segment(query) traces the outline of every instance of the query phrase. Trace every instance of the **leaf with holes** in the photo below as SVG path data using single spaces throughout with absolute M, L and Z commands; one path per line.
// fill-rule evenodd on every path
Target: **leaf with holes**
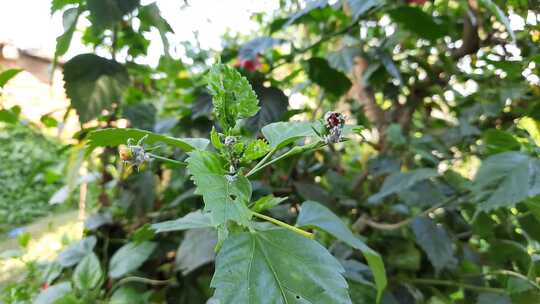
M 237 233 L 228 238 L 216 259 L 216 270 L 210 286 L 216 289 L 214 296 L 223 303 L 347 303 L 351 303 L 347 290 L 347 283 L 342 275 L 344 270 L 338 261 L 323 247 L 315 241 L 283 229 L 272 229 L 264 231 Z

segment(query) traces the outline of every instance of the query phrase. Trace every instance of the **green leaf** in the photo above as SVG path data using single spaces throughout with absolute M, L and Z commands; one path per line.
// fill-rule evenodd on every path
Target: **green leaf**
M 157 233 L 173 231 L 178 231 L 196 228 L 202 228 L 213 227 L 215 226 L 212 221 L 212 218 L 209 213 L 204 213 L 199 210 L 189 213 L 183 217 L 175 220 L 158 223 L 154 224 L 151 226 Z
M 504 294 L 486 293 L 481 293 L 478 297 L 476 304 L 511 304 L 512 302 L 509 296 Z
M 235 126 L 238 119 L 242 119 L 249 118 L 255 115 L 259 110 L 257 97 L 248 80 L 244 77 L 235 69 L 223 64 L 216 64 L 211 68 L 207 77 L 208 89 L 213 97 L 214 111 L 223 129 L 227 131 Z
M 58 300 L 64 296 L 71 292 L 72 288 L 70 282 L 62 282 L 64 283 L 59 283 L 51 286 L 45 290 L 41 291 L 33 303 L 36 304 L 54 304 Z
M 400 71 L 398 67 L 389 53 L 385 51 L 378 51 L 377 54 L 383 65 L 390 76 L 399 81 L 400 85 L 401 83 L 402 85 L 403 81 Z
M 60 265 L 64 267 L 70 267 L 80 262 L 83 258 L 92 253 L 95 246 L 97 242 L 96 236 L 90 236 L 72 244 L 65 250 L 60 253 L 57 260 Z
M 266 155 L 270 150 L 269 146 L 267 142 L 261 139 L 260 139 L 252 141 L 248 144 L 247 144 L 246 148 L 242 157 L 242 161 L 246 162 L 250 162 L 251 161 L 256 160 Z
M 72 4 L 80 4 L 80 0 L 52 0 L 51 5 L 51 15 L 52 15 L 57 11 L 61 10 L 62 9 L 66 6 Z
M 530 117 L 524 117 L 520 119 L 519 118 L 518 127 L 527 131 L 538 147 L 539 145 L 540 147 L 540 123 L 536 120 Z
M 131 237 L 132 241 L 136 243 L 140 243 L 152 240 L 155 236 L 156 232 L 152 229 L 151 225 L 147 223 L 139 228 L 134 232 L 133 233 Z
M 519 150 L 521 146 L 519 142 L 510 133 L 506 132 L 496 129 L 489 129 L 483 133 L 483 138 L 485 143 L 486 151 L 487 155 L 495 154 L 503 152 L 515 150 Z
M 510 21 L 506 15 L 501 9 L 498 5 L 491 0 L 480 0 L 479 2 L 496 16 L 497 19 L 502 23 L 503 23 L 510 36 L 512 40 L 512 43 L 516 43 L 516 38 L 515 34 L 512 29 L 510 23 Z
M 346 74 L 351 72 L 352 68 L 355 63 L 354 61 L 356 57 L 360 56 L 360 49 L 357 47 L 344 47 L 337 51 L 330 52 L 327 57 L 328 62 L 331 67 Z
M 399 6 L 401 7 L 391 10 L 388 12 L 392 20 L 401 25 L 405 29 L 410 31 L 427 40 L 434 41 L 443 37 L 446 33 L 446 31 L 441 24 L 436 23 L 432 16 L 422 11 L 420 8 L 411 6 Z
M 473 185 L 471 189 L 476 200 L 480 202 L 480 209 L 487 211 L 501 207 L 510 207 L 529 198 L 540 194 L 540 160 L 519 152 L 503 152 L 505 153 L 496 154 L 483 161 L 474 179 Z
M 56 61 L 58 57 L 64 55 L 68 51 L 72 38 L 73 34 L 75 31 L 78 19 L 80 15 L 81 11 L 78 6 L 74 8 L 70 8 L 64 11 L 63 16 L 63 21 L 64 33 L 57 37 L 56 41 L 55 60 Z
M 317 57 L 313 57 L 306 61 L 307 66 L 306 67 L 308 76 L 311 81 L 315 83 L 321 87 L 327 92 L 336 97 L 340 97 L 348 91 L 352 84 L 350 80 L 341 72 L 331 67 L 326 59 L 321 58 Z
M 160 35 L 166 54 L 170 53 L 169 52 L 169 42 L 166 33 L 174 33 L 173 29 L 165 19 L 161 15 L 159 8 L 155 2 L 151 3 L 151 4 L 143 6 L 139 8 L 138 18 L 143 22 L 151 25 L 159 31 Z
M 311 1 L 307 1 L 305 8 L 297 12 L 290 16 L 286 23 L 285 22 L 284 27 L 286 27 L 294 23 L 295 21 L 314 10 L 326 7 L 327 6 L 329 1 L 327 0 L 309 0 Z
M 281 148 L 301 138 L 311 136 L 317 136 L 313 129 L 314 127 L 318 127 L 319 124 L 307 122 L 276 122 L 268 125 L 262 128 L 262 132 L 264 136 L 267 140 L 269 144 L 272 148 Z
M 146 130 L 150 131 L 154 129 L 155 124 L 156 120 L 157 109 L 153 104 L 149 103 L 141 102 L 136 103 L 128 105 L 123 107 L 123 116 L 130 121 L 130 126 L 133 128 Z
M 429 219 L 424 217 L 418 217 L 412 221 L 411 226 L 416 237 L 416 242 L 426 253 L 430 261 L 437 271 L 438 272 L 444 268 L 451 268 L 455 266 L 457 261 L 454 257 L 453 243 L 446 230 L 442 227 L 437 225 Z
M 96 255 L 92 252 L 82 259 L 77 266 L 73 274 L 73 281 L 76 288 L 82 291 L 87 291 L 92 290 L 98 287 L 102 281 L 103 274 L 99 260 Z
M 177 269 L 181 270 L 183 275 L 187 275 L 199 267 L 214 261 L 215 257 L 215 253 L 214 249 L 217 242 L 217 233 L 215 229 L 211 228 L 206 228 L 204 229 L 192 229 L 187 231 L 181 244 L 178 249 L 175 262 Z
M 86 122 L 100 116 L 103 110 L 111 109 L 113 103 L 120 102 L 123 94 L 129 83 L 129 78 L 126 70 L 124 66 L 114 61 L 103 58 L 93 54 L 82 54 L 70 59 L 64 66 L 64 77 L 66 93 L 71 100 L 71 104 L 77 112 L 81 122 Z
M 109 277 L 115 279 L 119 278 L 135 270 L 141 266 L 150 256 L 156 248 L 157 244 L 152 242 L 145 242 L 138 244 L 131 242 L 123 246 L 117 251 L 115 252 L 110 261 L 109 266 Z
M 250 182 L 243 175 L 227 176 L 227 172 L 224 168 L 225 164 L 221 160 L 216 154 L 208 151 L 197 150 L 189 153 L 189 158 L 186 160 L 188 169 L 197 188 L 195 193 L 203 196 L 203 200 L 205 204 L 204 210 L 210 212 L 214 223 L 218 225 L 224 224 L 231 220 L 245 226 L 249 226 L 249 221 L 251 217 L 251 212 L 246 205 L 250 200 L 252 190 Z
M 286 198 L 288 197 L 275 197 L 272 195 L 268 195 L 262 197 L 256 201 L 255 200 L 253 207 L 250 209 L 256 212 L 261 212 L 265 210 L 269 209 L 278 205 L 282 202 L 288 199 Z
M 381 0 L 348 0 L 348 2 L 351 12 L 353 19 L 357 19 L 360 17 L 369 10 L 373 8 L 375 8 L 384 4 L 385 3 Z
M 10 69 L 0 72 L 0 88 L 3 88 L 9 80 L 16 76 L 16 75 L 24 70 L 21 69 Z
M 111 28 L 117 23 L 123 20 L 123 16 L 132 11 L 139 6 L 139 0 L 87 0 L 87 6 L 90 13 L 90 18 L 93 22 L 92 21 L 92 25 L 99 29 Z
M 315 241 L 298 235 L 288 230 L 282 229 L 273 229 L 264 231 L 240 233 L 230 236 L 224 244 L 216 259 L 216 270 L 210 286 L 216 289 L 214 296 L 224 303 L 247 303 L 251 304 L 264 303 L 351 303 L 347 290 L 347 283 L 342 275 L 344 270 L 338 261 L 323 247 Z
M 198 138 L 176 138 L 144 130 L 134 129 L 109 128 L 107 129 L 95 130 L 90 133 L 88 137 L 88 145 L 92 150 L 96 147 L 105 146 L 114 147 L 122 144 L 126 144 L 127 140 L 131 138 L 136 141 L 147 135 L 144 143 L 150 145 L 161 142 L 188 152 L 197 149 L 206 149 L 209 143 L 208 139 Z
M 280 121 L 286 112 L 289 104 L 288 97 L 280 89 L 273 87 L 267 87 L 256 85 L 254 89 L 260 101 L 260 110 L 256 115 L 248 119 L 246 123 L 246 128 L 252 132 L 256 132 L 268 124 L 275 122 Z
M 141 292 L 137 290 L 130 287 L 121 287 L 115 291 L 112 296 L 108 304 L 145 304 L 149 303 L 149 298 L 151 294 L 150 292 L 141 293 Z
M 437 171 L 433 169 L 422 168 L 406 172 L 400 172 L 392 174 L 386 178 L 380 191 L 368 198 L 369 203 L 375 203 L 379 202 L 383 199 L 390 195 L 395 194 L 401 191 L 406 190 L 418 183 L 424 180 L 435 177 L 438 175 Z
M 346 225 L 342 222 L 340 218 L 327 208 L 319 203 L 312 201 L 307 201 L 302 204 L 300 213 L 297 220 L 297 225 L 303 227 L 314 227 L 323 230 L 352 247 L 361 251 L 371 268 L 377 289 L 377 297 L 379 301 L 387 284 L 387 280 L 383 261 L 380 255 L 369 247 L 361 240 L 352 233 Z

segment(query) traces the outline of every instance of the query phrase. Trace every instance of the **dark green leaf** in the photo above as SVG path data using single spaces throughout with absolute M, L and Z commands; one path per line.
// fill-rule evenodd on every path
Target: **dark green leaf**
M 394 61 L 391 56 L 391 55 L 386 52 L 382 51 L 381 51 L 377 53 L 379 58 L 381 61 L 387 72 L 401 84 L 403 83 L 403 80 L 399 69 Z
M 88 146 L 92 149 L 96 147 L 105 146 L 114 147 L 122 144 L 126 144 L 128 139 L 132 138 L 133 140 L 137 141 L 146 135 L 147 137 L 143 143 L 150 145 L 161 142 L 183 150 L 188 152 L 197 149 L 206 149 L 209 143 L 208 139 L 198 138 L 176 138 L 143 130 L 133 129 L 110 128 L 108 129 L 104 129 L 93 131 L 88 135 Z
M 168 55 L 169 49 L 169 43 L 168 39 L 166 35 L 168 33 L 175 33 L 167 21 L 162 17 L 159 8 L 155 2 L 141 7 L 140 6 L 138 16 L 141 21 L 151 25 L 157 29 L 158 29 L 165 51 Z
M 327 57 L 328 62 L 331 67 L 346 74 L 351 72 L 352 68 L 355 63 L 354 61 L 356 57 L 360 55 L 360 47 L 345 47 L 335 52 L 330 52 Z
M 486 152 L 488 155 L 495 154 L 503 152 L 515 150 L 519 150 L 521 146 L 519 142 L 509 133 L 496 129 L 489 129 L 483 133 L 483 137 L 485 144 L 486 148 Z
M 329 254 L 327 250 L 315 241 L 301 236 L 288 230 L 280 229 L 273 229 L 264 231 L 239 233 L 229 237 L 216 258 L 216 270 L 211 285 L 215 290 L 214 296 L 224 303 L 351 303 L 347 290 L 347 284 L 342 275 L 344 269 L 334 257 Z
M 215 226 L 212 221 L 212 217 L 208 213 L 204 213 L 199 210 L 190 213 L 181 218 L 175 220 L 158 223 L 152 225 L 152 228 L 158 233 L 162 232 L 177 231 L 198 228 L 202 228 L 213 227 Z
M 195 193 L 203 196 L 203 200 L 205 204 L 205 211 L 210 212 L 214 223 L 218 225 L 224 224 L 231 220 L 248 227 L 251 213 L 246 204 L 250 201 L 251 193 L 251 184 L 243 175 L 227 176 L 227 172 L 224 168 L 224 164 L 216 154 L 206 151 L 198 150 L 189 153 L 189 158 L 186 160 L 188 169 L 197 188 Z
M 287 110 L 289 103 L 288 97 L 278 88 L 272 87 L 255 86 L 254 89 L 260 101 L 260 110 L 256 115 L 248 119 L 246 123 L 247 128 L 251 131 L 254 132 L 258 131 L 265 126 L 276 121 L 280 121 Z
M 16 76 L 16 75 L 24 70 L 21 69 L 10 69 L 0 72 L 0 88 L 3 88 L 9 80 Z
M 73 281 L 76 288 L 82 291 L 86 292 L 97 288 L 102 281 L 103 274 L 99 260 L 97 256 L 92 252 L 83 258 L 79 263 L 75 269 L 73 276 Z
M 503 152 L 505 153 L 496 154 L 484 160 L 475 177 L 472 189 L 475 199 L 481 203 L 480 208 L 486 211 L 502 207 L 511 207 L 520 202 L 540 194 L 540 161 L 525 154 L 518 152 Z
M 125 118 L 129 120 L 131 124 L 130 126 L 134 128 L 152 131 L 154 127 L 156 120 L 157 108 L 156 110 L 155 106 L 149 103 L 138 103 L 134 104 L 131 104 L 123 108 L 123 113 Z
M 352 85 L 350 80 L 344 74 L 337 70 L 331 67 L 325 59 L 316 57 L 313 57 L 306 61 L 307 65 L 306 68 L 309 79 L 320 86 L 326 91 L 335 97 L 339 97 L 346 93 Z
M 181 270 L 183 275 L 186 275 L 201 266 L 214 261 L 215 257 L 215 253 L 214 249 L 217 242 L 217 237 L 216 230 L 212 228 L 207 228 L 205 229 L 192 229 L 187 231 L 181 244 L 177 252 L 175 264 L 178 269 Z
M 351 12 L 353 19 L 357 19 L 363 15 L 364 13 L 373 8 L 380 6 L 384 4 L 384 1 L 380 0 L 348 0 L 348 2 Z
M 436 177 L 438 174 L 436 170 L 432 169 L 422 168 L 423 169 L 418 169 L 407 172 L 400 172 L 392 174 L 386 178 L 380 191 L 370 197 L 368 201 L 371 203 L 376 203 L 380 201 L 388 196 L 407 189 L 413 186 L 419 182 L 431 178 Z
M 51 5 L 51 15 L 58 11 L 62 9 L 66 6 L 72 4 L 80 4 L 80 0 L 52 0 Z
M 453 243 L 445 229 L 441 226 L 439 226 L 429 219 L 424 217 L 418 217 L 413 220 L 411 224 L 414 233 L 416 237 L 416 242 L 426 253 L 430 261 L 437 271 L 438 272 L 444 268 L 453 268 L 456 264 L 457 261 L 454 257 Z
M 114 254 L 111 258 L 109 265 L 109 277 L 115 279 L 119 278 L 139 268 L 150 256 L 158 244 L 150 242 L 145 242 L 138 244 L 131 242 L 123 246 L 117 251 Z
M 434 41 L 444 36 L 446 32 L 442 25 L 435 22 L 432 16 L 422 11 L 420 8 L 411 6 L 402 6 L 388 12 L 393 21 L 399 24 L 404 28 L 416 34 L 421 37 L 431 41 Z
M 340 218 L 327 208 L 316 202 L 312 201 L 308 201 L 302 204 L 300 213 L 297 220 L 297 225 L 303 227 L 314 227 L 325 231 L 354 248 L 361 251 L 366 259 L 372 271 L 378 291 L 378 297 L 379 301 L 382 293 L 386 287 L 387 281 L 384 264 L 380 255 L 369 247 L 361 240 L 351 232 L 347 226 L 342 222 Z
M 90 12 L 90 17 L 92 21 L 92 25 L 100 29 L 111 28 L 117 23 L 123 20 L 123 16 L 129 13 L 139 6 L 139 0 L 87 0 L 87 5 Z
M 305 8 L 297 12 L 291 16 L 290 16 L 288 20 L 285 24 L 284 27 L 286 27 L 292 24 L 298 19 L 314 10 L 326 7 L 327 6 L 329 1 L 327 0 L 309 0 L 306 5 Z
M 64 267 L 69 267 L 75 265 L 81 261 L 85 257 L 92 252 L 97 242 L 96 236 L 90 236 L 72 244 L 65 250 L 60 253 L 57 260 L 60 265 Z
M 149 298 L 151 294 L 148 292 L 143 293 L 130 287 L 121 287 L 115 291 L 112 296 L 108 304 L 145 304 L 149 303 Z
M 66 93 L 71 100 L 71 105 L 76 109 L 80 122 L 86 122 L 99 116 L 103 110 L 111 109 L 113 103 L 120 102 L 123 94 L 129 83 L 129 78 L 126 69 L 120 64 L 114 61 L 103 58 L 93 54 L 83 54 L 75 57 L 68 61 L 64 66 L 64 77 Z

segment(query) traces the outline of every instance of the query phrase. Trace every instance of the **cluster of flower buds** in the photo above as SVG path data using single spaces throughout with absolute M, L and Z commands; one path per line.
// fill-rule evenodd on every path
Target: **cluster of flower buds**
M 340 142 L 342 139 L 342 131 L 345 124 L 345 117 L 343 114 L 336 112 L 332 112 L 330 111 L 325 114 L 324 119 L 326 130 L 327 131 L 323 138 L 327 144 L 336 143 Z
M 151 160 L 150 154 L 146 152 L 143 146 L 143 142 L 147 136 L 143 136 L 135 145 L 132 138 L 128 139 L 127 146 L 123 145 L 119 147 L 119 151 L 120 157 L 124 163 L 128 164 L 131 166 L 135 166 L 138 170 Z

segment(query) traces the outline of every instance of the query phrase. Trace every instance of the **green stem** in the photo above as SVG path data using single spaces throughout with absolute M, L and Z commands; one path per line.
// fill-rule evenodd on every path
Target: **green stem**
M 472 290 L 480 292 L 488 292 L 501 294 L 505 294 L 506 292 L 505 290 L 498 288 L 489 287 L 481 286 L 466 284 L 459 282 L 441 280 L 431 279 L 423 279 L 418 278 L 414 279 L 407 280 L 412 284 L 432 285 L 448 286 L 455 287 L 460 287 L 460 288 Z
M 256 164 L 246 175 L 247 178 L 249 176 L 256 172 L 258 168 L 268 161 L 269 158 L 277 151 L 277 147 L 274 147 L 269 153 L 265 155 L 265 157 Z
M 256 217 L 260 218 L 275 224 L 281 227 L 288 229 L 305 237 L 312 239 L 314 238 L 314 235 L 311 233 L 296 227 L 283 222 L 276 219 L 256 212 L 252 212 L 252 215 Z
M 272 164 L 289 157 L 294 155 L 313 150 L 319 149 L 327 145 L 321 142 L 316 142 L 311 144 L 303 146 L 296 146 L 291 149 L 285 153 L 270 161 L 266 161 L 270 158 L 265 156 L 264 161 L 259 162 L 255 167 L 248 172 L 245 176 L 248 177 L 258 172 L 264 168 Z M 267 154 L 267 156 L 273 154 L 275 149 Z
M 161 161 L 172 164 L 178 166 L 186 166 L 186 163 L 184 162 L 179 161 L 156 155 L 151 153 L 147 153 L 149 156 L 155 159 L 161 160 Z
M 120 280 L 114 284 L 108 292 L 108 294 L 112 294 L 118 287 L 124 284 L 133 282 L 147 284 L 156 286 L 159 285 L 166 285 L 173 281 L 171 280 L 173 279 L 165 280 L 158 280 L 150 279 L 142 277 L 130 276 L 131 277 L 126 277 Z

